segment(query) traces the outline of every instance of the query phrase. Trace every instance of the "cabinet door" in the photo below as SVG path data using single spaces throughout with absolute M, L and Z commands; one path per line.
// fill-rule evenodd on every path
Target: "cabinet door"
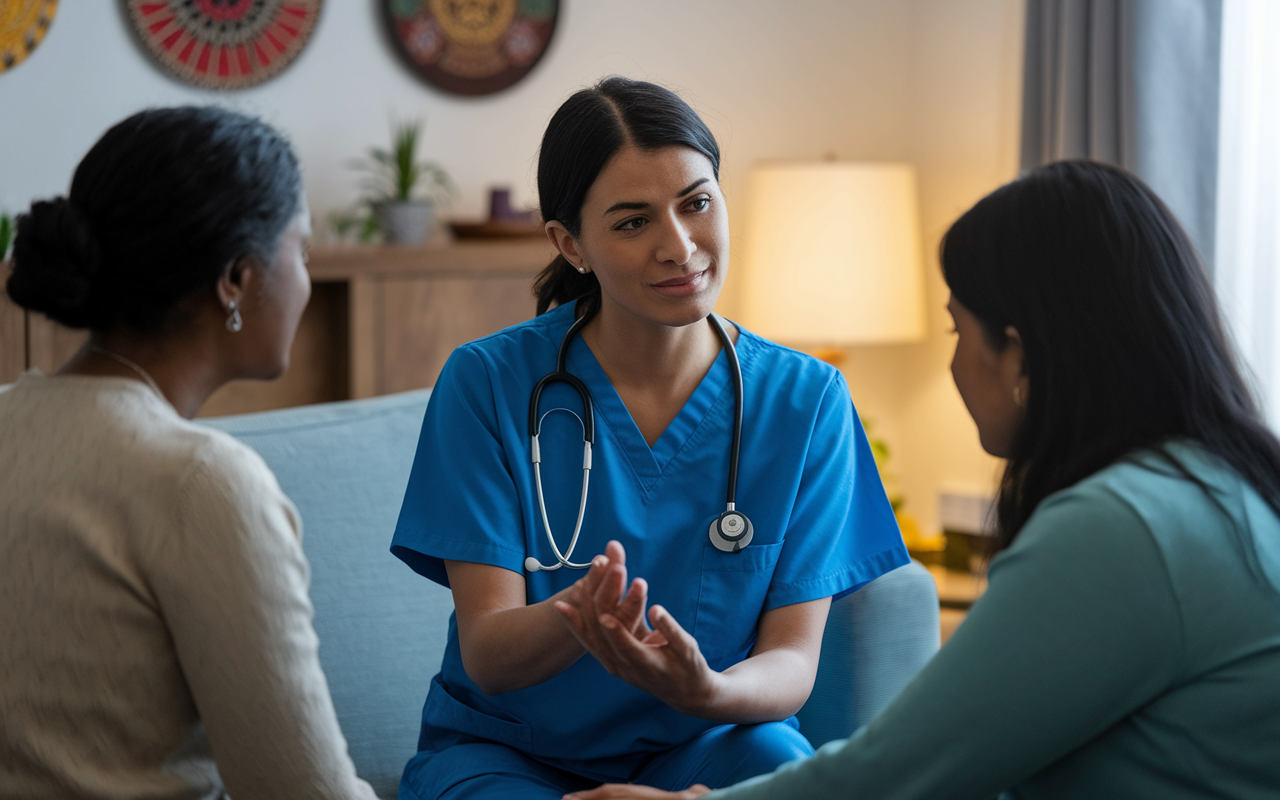
M 535 302 L 531 290 L 532 275 L 385 278 L 380 283 L 376 296 L 379 338 L 376 382 L 378 393 L 389 393 L 433 386 L 447 358 L 455 347 L 533 317 Z
M 13 382 L 26 367 L 26 326 L 24 310 L 12 303 L 4 293 L 0 290 L 0 386 Z

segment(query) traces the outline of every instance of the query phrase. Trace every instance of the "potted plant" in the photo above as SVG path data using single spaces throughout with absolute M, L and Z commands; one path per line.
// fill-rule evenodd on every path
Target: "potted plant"
M 423 126 L 421 119 L 392 124 L 392 149 L 374 147 L 369 149 L 367 158 L 354 162 L 353 167 L 367 174 L 362 184 L 365 192 L 361 210 L 353 214 L 335 216 L 331 222 L 340 236 L 355 228 L 361 241 L 369 241 L 380 231 L 386 243 L 412 245 L 424 242 L 432 219 L 434 205 L 446 199 L 453 188 L 446 172 L 435 163 L 417 161 L 417 149 Z
M 7 213 L 0 212 L 0 261 L 4 260 L 8 252 L 9 246 L 13 236 L 13 224 L 10 217 Z

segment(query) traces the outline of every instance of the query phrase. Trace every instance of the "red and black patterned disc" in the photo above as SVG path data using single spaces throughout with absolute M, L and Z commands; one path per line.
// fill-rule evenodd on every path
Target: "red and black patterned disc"
M 559 7 L 559 0 L 381 0 L 390 37 L 408 66 L 420 77 L 435 87 L 462 95 L 484 95 L 505 89 L 520 80 L 531 71 L 547 49 L 556 25 Z
M 319 14 L 322 0 L 126 0 L 131 20 L 144 45 L 166 70 L 186 82 L 213 89 L 235 89 L 256 85 L 274 76 L 296 58 L 312 33 Z

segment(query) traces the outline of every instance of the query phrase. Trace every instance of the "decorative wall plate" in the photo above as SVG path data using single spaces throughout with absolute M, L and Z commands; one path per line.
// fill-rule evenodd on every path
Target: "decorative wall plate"
M 13 68 L 26 59 L 40 44 L 52 23 L 57 11 L 57 0 L 3 0 L 0 4 L 0 73 Z
M 256 85 L 273 77 L 295 59 L 311 36 L 319 14 L 322 0 L 126 0 L 131 21 L 142 42 L 163 68 L 183 81 L 214 89 L 236 89 Z
M 381 0 L 390 37 L 410 68 L 425 81 L 443 90 L 462 95 L 484 95 L 505 89 L 525 77 L 540 59 L 549 45 L 558 18 L 559 0 Z

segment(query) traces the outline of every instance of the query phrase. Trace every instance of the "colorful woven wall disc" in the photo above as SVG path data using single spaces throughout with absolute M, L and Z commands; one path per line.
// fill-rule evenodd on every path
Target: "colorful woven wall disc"
M 0 0 L 0 73 L 10 69 L 21 63 L 39 46 L 52 23 L 57 11 L 57 0 Z
M 499 91 L 516 83 L 527 75 L 546 51 L 555 29 L 559 8 L 558 0 L 382 0 L 383 14 L 390 36 L 407 65 L 421 78 L 432 85 L 450 92 L 467 95 L 481 95 Z
M 212 89 L 238 89 L 258 84 L 276 75 L 297 57 L 313 32 L 323 0 L 125 0 L 136 32 L 148 50 L 164 69 L 184 81 Z

